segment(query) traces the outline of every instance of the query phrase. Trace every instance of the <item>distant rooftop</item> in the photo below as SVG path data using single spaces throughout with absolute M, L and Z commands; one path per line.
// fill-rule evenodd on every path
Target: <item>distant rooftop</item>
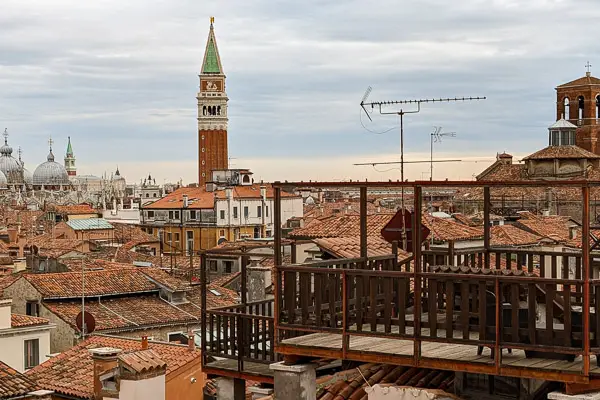
M 90 218 L 88 219 L 83 219 L 71 220 L 66 222 L 68 226 L 75 230 L 95 230 L 114 229 L 114 227 L 106 220 L 102 218 Z

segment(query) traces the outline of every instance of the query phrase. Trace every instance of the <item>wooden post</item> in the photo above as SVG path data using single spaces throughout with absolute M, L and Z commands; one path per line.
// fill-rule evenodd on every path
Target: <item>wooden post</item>
M 583 371 L 584 376 L 589 376 L 590 368 L 590 331 L 591 327 L 589 326 L 590 318 L 590 230 L 590 221 L 589 208 L 590 192 L 588 186 L 583 186 L 582 191 L 583 212 L 582 219 L 582 255 L 583 277 L 584 281 L 583 286 Z
M 205 252 L 202 252 L 200 258 L 200 281 L 202 290 L 201 299 L 201 344 L 202 366 L 206 364 L 207 357 L 206 338 L 206 334 L 213 335 L 207 328 L 206 319 L 206 296 L 207 288 L 206 273 L 207 257 Z
M 490 267 L 490 257 L 489 253 L 490 243 L 490 208 L 491 204 L 490 197 L 490 187 L 485 185 L 484 190 L 484 250 L 484 268 L 489 269 Z
M 347 276 L 345 268 L 342 272 L 342 353 L 343 359 L 346 359 L 346 355 L 348 350 L 349 344 L 349 336 L 347 335 L 348 323 L 348 297 Z
M 280 292 L 281 286 L 281 279 L 279 267 L 282 263 L 281 246 L 281 187 L 275 187 L 274 190 L 274 240 L 274 278 L 275 282 L 274 289 L 274 311 L 273 315 L 274 333 L 274 341 L 275 349 L 272 350 L 276 353 L 276 348 L 279 342 L 279 316 L 281 301 L 282 301 Z
M 421 345 L 420 341 L 421 331 L 421 288 L 420 275 L 422 271 L 421 244 L 421 235 L 422 215 L 421 217 L 422 190 L 422 186 L 414 186 L 414 203 L 413 232 L 412 243 L 414 258 L 414 293 L 415 297 L 414 316 L 414 339 L 413 362 L 415 366 L 419 366 L 419 361 L 421 357 Z
M 367 186 L 361 186 L 360 189 L 360 250 L 361 258 L 363 258 L 365 263 L 368 256 L 367 247 Z
M 241 260 L 241 292 L 240 294 L 241 298 L 241 302 L 244 306 L 243 308 L 245 313 L 245 306 L 247 302 L 247 266 L 249 262 L 249 256 L 245 255 L 242 255 Z M 246 248 L 242 246 L 242 253 L 246 253 Z

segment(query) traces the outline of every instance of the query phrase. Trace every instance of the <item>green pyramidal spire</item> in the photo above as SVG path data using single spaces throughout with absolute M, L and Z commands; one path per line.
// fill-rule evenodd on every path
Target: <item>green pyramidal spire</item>
M 201 73 L 209 73 L 222 74 L 220 57 L 219 55 L 215 37 L 214 34 L 213 23 L 214 19 L 211 17 L 211 22 L 209 35 L 205 52 L 203 64 Z
M 70 137 L 68 137 L 68 145 L 66 153 L 66 155 L 71 157 L 73 156 L 73 152 L 71 144 Z

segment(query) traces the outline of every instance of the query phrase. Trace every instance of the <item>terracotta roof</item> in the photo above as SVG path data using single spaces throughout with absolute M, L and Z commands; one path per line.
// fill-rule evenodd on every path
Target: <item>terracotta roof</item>
M 342 216 L 335 216 L 315 219 L 302 228 L 296 229 L 289 233 L 288 237 L 297 239 L 306 238 L 311 239 L 316 238 L 339 237 L 355 237 L 360 235 L 360 217 L 357 215 L 346 215 Z M 391 213 L 389 214 L 367 215 L 367 236 L 381 236 L 381 231 L 395 214 Z
M 178 291 L 185 290 L 189 289 L 189 283 L 173 276 L 166 272 L 166 271 L 159 268 L 145 267 L 139 267 L 139 270 L 153 281 L 161 286 L 173 291 Z
M 45 325 L 49 324 L 49 320 L 44 318 L 36 317 L 27 315 L 15 314 L 11 314 L 11 328 L 17 328 L 29 326 L 41 325 Z
M 166 369 L 167 364 L 154 350 L 149 349 L 145 350 L 141 350 L 129 353 L 120 354 L 118 358 L 127 368 L 137 373 L 145 373 L 157 370 Z
M 319 238 L 313 240 L 322 250 L 338 258 L 358 258 L 361 256 L 360 251 L 360 237 L 344 237 L 342 238 Z M 392 245 L 385 240 L 376 236 L 372 236 L 367 238 L 367 253 L 368 257 L 383 256 L 392 254 Z M 398 248 L 398 261 L 404 260 L 410 257 L 410 254 Z
M 18 398 L 39 389 L 39 387 L 28 377 L 18 372 L 0 360 L 0 399 L 5 399 Z
M 592 76 L 586 76 L 582 77 L 564 84 L 557 86 L 557 88 L 562 88 L 572 86 L 596 85 L 600 85 L 600 79 L 597 78 Z
M 41 231 L 45 231 L 46 225 L 49 225 L 48 221 L 41 217 L 45 214 L 43 211 L 36 211 L 12 209 L 3 208 L 0 212 L 0 221 L 3 221 L 5 227 L 13 227 L 20 226 L 22 234 L 35 234 Z
M 84 241 L 79 239 L 57 239 L 53 238 L 51 234 L 42 234 L 29 238 L 26 243 L 27 246 L 36 246 L 40 249 L 50 249 L 73 250 L 77 250 L 81 252 Z
M 95 335 L 90 337 L 83 342 L 35 367 L 27 372 L 27 377 L 33 380 L 41 387 L 64 395 L 88 399 L 93 399 L 93 361 L 88 349 L 103 347 L 117 348 L 123 350 L 123 354 L 141 350 L 141 341 L 136 339 L 110 337 Z M 167 363 L 166 377 L 192 362 L 199 360 L 201 351 L 196 350 L 192 351 L 186 346 L 150 341 L 148 347 Z
M 464 225 L 447 218 L 440 218 L 429 215 L 423 215 L 423 225 L 430 229 L 430 235 L 433 235 L 434 239 L 444 241 L 457 241 L 477 239 L 483 239 L 483 229 L 479 227 L 472 227 Z
M 477 226 L 477 224 L 469 217 L 461 213 L 456 213 L 452 214 L 452 218 L 453 218 L 458 222 L 468 226 Z
M 214 279 L 210 282 L 212 285 L 224 287 L 228 286 L 230 284 L 239 277 L 240 277 L 241 273 L 242 272 L 236 272 L 234 273 L 226 274 L 218 277 Z
M 98 211 L 93 208 L 88 204 L 79 204 L 75 205 L 55 205 L 54 208 L 57 213 L 69 215 L 88 214 L 98 214 Z
M 523 158 L 523 160 L 531 160 L 554 159 L 600 159 L 599 155 L 590 152 L 576 145 L 566 145 L 562 146 L 549 146 Z
M 178 189 L 164 197 L 152 203 L 141 207 L 144 209 L 183 209 L 183 196 L 185 193 L 188 197 L 188 209 L 213 209 L 215 199 L 225 199 L 227 194 L 226 190 L 206 191 L 205 187 L 200 187 L 192 188 L 187 187 Z M 255 184 L 246 186 L 232 186 L 232 195 L 234 199 L 260 199 L 260 186 L 265 186 L 267 190 L 267 198 L 274 198 L 274 190 L 271 184 Z M 281 191 L 282 197 L 300 197 L 289 193 Z
M 420 368 L 405 367 L 382 364 L 364 364 L 359 367 L 360 372 L 356 369 L 342 371 L 330 377 L 328 381 L 321 377 L 316 399 L 323 400 L 361 399 L 367 396 L 364 388 L 378 384 L 394 384 L 398 386 L 410 386 L 420 388 L 447 390 L 451 389 L 454 381 L 454 371 L 443 371 Z
M 566 241 L 570 239 L 569 227 L 567 222 L 569 218 L 557 216 L 550 216 L 548 217 L 542 217 L 534 219 L 519 219 L 515 224 L 517 227 L 537 235 L 557 241 L 557 242 Z
M 153 291 L 157 290 L 157 286 L 139 269 L 135 267 L 110 270 L 91 271 L 85 272 L 85 297 L 91 297 Z M 81 273 L 75 272 L 66 272 L 62 273 L 26 274 L 22 276 L 35 287 L 45 299 L 58 298 L 66 298 L 81 297 L 82 293 L 82 280 Z
M 526 168 L 525 164 L 507 164 L 502 162 L 498 160 L 479 174 L 476 178 L 478 180 L 494 181 L 507 180 L 515 181 L 516 180 L 521 180 L 525 179 L 526 173 Z
M 121 243 L 135 243 L 135 245 L 145 243 L 155 243 L 159 242 L 159 238 L 155 236 L 149 234 L 143 231 L 137 226 L 130 224 L 126 224 L 111 222 L 114 228 L 113 234 L 115 239 Z
M 521 246 L 538 244 L 544 237 L 529 232 L 512 225 L 499 225 L 490 227 L 491 243 L 492 246 Z

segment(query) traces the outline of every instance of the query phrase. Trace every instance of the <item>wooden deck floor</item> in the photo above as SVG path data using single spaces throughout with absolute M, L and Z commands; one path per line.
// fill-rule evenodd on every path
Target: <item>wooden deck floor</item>
M 421 359 L 446 360 L 453 362 L 466 362 L 476 364 L 493 366 L 494 361 L 491 357 L 491 352 L 490 348 L 484 348 L 483 353 L 478 355 L 476 345 L 453 344 L 434 342 L 421 342 Z M 576 358 L 573 362 L 562 360 L 539 358 L 527 358 L 524 351 L 515 349 L 510 354 L 505 348 L 502 355 L 502 367 L 513 367 L 569 373 L 574 374 L 581 373 L 583 368 L 583 362 L 581 357 Z M 414 346 L 413 341 L 391 338 L 356 336 L 350 335 L 348 351 L 401 356 L 413 356 Z M 316 333 L 283 340 L 280 344 L 288 346 L 335 350 L 342 350 L 342 335 L 330 333 Z M 592 356 L 590 364 L 591 374 L 600 375 L 600 368 L 596 364 L 596 358 Z M 423 330 L 423 335 L 427 335 L 429 330 Z M 476 339 L 477 333 L 473 333 L 472 339 Z M 442 335 L 438 329 L 438 337 Z
M 269 369 L 269 364 L 257 363 L 252 362 L 244 361 L 243 365 L 244 367 L 244 372 L 251 375 L 273 377 L 273 372 Z M 209 368 L 211 368 L 228 371 L 237 371 L 238 367 L 237 360 L 231 359 L 221 359 L 211 362 L 206 365 Z

